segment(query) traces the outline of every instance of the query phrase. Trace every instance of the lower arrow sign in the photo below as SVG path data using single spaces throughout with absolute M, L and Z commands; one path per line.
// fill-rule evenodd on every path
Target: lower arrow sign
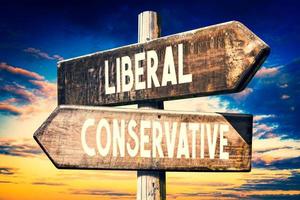
M 35 139 L 57 168 L 92 169 L 157 170 L 182 171 L 250 171 L 251 165 L 252 123 L 253 119 L 252 115 L 238 114 L 230 114 L 185 112 L 153 110 L 137 110 L 100 107 L 66 106 L 59 106 L 33 135 Z

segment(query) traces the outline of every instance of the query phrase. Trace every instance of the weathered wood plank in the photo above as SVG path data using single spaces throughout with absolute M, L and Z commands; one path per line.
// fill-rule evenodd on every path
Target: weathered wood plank
M 164 171 L 156 171 L 158 170 L 152 171 L 148 171 L 150 170 L 144 171 L 138 170 L 137 172 L 138 176 L 137 185 L 137 200 L 145 200 L 143 199 L 150 200 L 162 200 L 166 199 L 166 172 Z
M 60 106 L 55 110 L 39 129 L 35 132 L 34 137 L 57 168 L 92 169 L 160 170 L 179 171 L 249 171 L 251 167 L 252 119 L 252 115 L 205 113 L 183 112 L 152 110 L 141 110 L 121 109 L 101 107 Z M 115 142 L 113 138 L 121 134 L 124 130 L 124 141 L 120 143 L 124 145 L 123 156 L 119 148 L 119 143 Z M 95 151 L 95 155 L 88 154 L 84 144 Z M 88 120 L 93 121 L 84 132 L 83 126 Z M 102 128 L 100 121 L 107 122 L 108 129 Z M 130 154 L 129 151 L 137 147 L 136 154 Z M 101 148 L 106 148 L 109 144 L 106 155 Z M 227 144 L 221 144 L 225 137 Z M 225 130 L 223 136 L 221 136 L 221 129 Z M 228 154 L 228 160 L 224 156 L 224 152 Z M 146 154 L 145 151 L 149 151 L 149 158 Z M 136 133 L 136 139 L 131 135 Z M 114 147 L 116 147 L 115 156 L 114 153 Z M 110 132 L 109 136 L 106 135 Z
M 83 105 L 120 105 L 133 103 L 137 103 L 150 100 L 166 100 L 235 92 L 241 91 L 247 84 L 266 58 L 269 53 L 269 47 L 260 39 L 241 23 L 236 21 L 230 22 L 198 29 L 191 31 L 156 39 L 148 42 L 135 44 L 84 56 L 59 62 L 58 73 L 58 104 Z M 134 75 L 136 74 L 135 67 L 135 54 L 145 52 L 145 59 L 138 63 L 142 69 L 143 73 L 138 77 L 138 81 L 145 82 L 145 89 L 136 89 L 135 86 L 137 79 L 132 80 L 127 77 L 126 83 L 133 81 L 133 87 L 128 91 L 122 92 L 124 88 L 120 87 L 120 92 L 108 94 L 105 88 L 105 60 L 108 60 L 108 86 L 116 86 L 118 77 L 123 77 L 122 69 L 118 74 L 116 58 L 120 58 L 124 56 L 129 56 L 132 64 L 132 71 Z M 176 74 L 176 83 L 168 81 L 166 86 L 162 86 L 163 70 L 165 62 L 166 50 L 168 46 L 172 47 L 173 58 Z M 158 67 L 156 73 L 159 87 L 154 87 L 154 81 L 147 82 L 147 77 L 150 76 L 147 72 L 147 51 L 154 50 L 158 58 Z M 179 84 L 179 63 L 183 63 L 183 75 L 192 74 L 192 81 Z M 179 52 L 181 48 L 178 44 L 182 44 L 183 52 L 182 57 Z M 180 62 L 181 57 L 184 60 Z M 153 60 L 150 63 L 154 65 Z

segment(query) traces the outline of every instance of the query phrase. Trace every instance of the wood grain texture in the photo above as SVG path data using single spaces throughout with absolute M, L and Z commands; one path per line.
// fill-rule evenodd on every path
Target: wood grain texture
M 166 198 L 166 172 L 164 171 L 156 171 L 158 170 L 152 171 L 140 171 L 141 170 L 137 171 L 137 173 L 138 178 L 137 183 L 137 200 L 165 200 Z
M 70 106 L 59 106 L 49 117 L 34 134 L 35 139 L 57 168 L 82 169 L 99 169 L 154 170 L 185 171 L 250 171 L 251 165 L 252 123 L 252 115 L 229 114 L 182 112 L 154 110 L 141 110 L 121 109 L 102 107 Z M 112 119 L 124 119 L 127 125 L 129 120 L 134 119 L 137 123 L 135 130 L 139 138 L 140 120 L 149 120 L 161 122 L 193 123 L 228 124 L 229 130 L 226 134 L 228 144 L 224 147 L 224 151 L 229 153 L 229 160 L 219 159 L 219 136 L 217 139 L 217 145 L 214 159 L 210 159 L 208 153 L 208 146 L 205 145 L 205 153 L 204 158 L 196 157 L 195 159 L 182 157 L 178 158 L 176 157 L 179 127 L 177 126 L 177 133 L 174 157 L 172 158 L 165 157 L 161 159 L 159 156 L 147 158 L 141 157 L 139 152 L 136 157 L 130 157 L 126 151 L 124 158 L 119 156 L 115 157 L 112 154 L 112 146 L 107 156 L 103 157 L 98 153 L 96 143 L 96 133 L 97 123 L 103 118 L 107 119 L 111 126 Z M 96 126 L 90 127 L 87 134 L 87 144 L 91 147 L 96 147 L 96 155 L 90 157 L 83 150 L 81 142 L 81 131 L 83 123 L 87 118 L 92 118 L 96 120 Z M 163 129 L 162 149 L 164 155 L 168 155 L 166 145 L 165 130 Z M 129 142 L 132 145 L 134 145 L 132 138 L 128 136 L 127 130 L 125 130 L 125 142 Z M 151 149 L 152 145 L 152 137 L 150 137 L 150 141 L 145 145 L 145 149 Z M 197 136 L 196 149 L 199 153 L 200 143 L 199 136 Z M 187 132 L 189 148 L 191 148 L 191 133 Z M 104 133 L 100 136 L 106 137 Z
M 58 104 L 79 105 L 121 105 L 152 100 L 166 100 L 235 92 L 241 91 L 251 79 L 264 61 L 269 53 L 269 47 L 260 39 L 241 23 L 236 21 L 225 23 L 198 29 L 191 31 L 152 40 L 148 42 L 135 44 L 97 53 L 66 60 L 59 62 L 58 71 Z M 116 66 L 115 61 L 117 57 L 129 56 L 134 64 L 134 54 L 140 52 L 154 49 L 157 53 L 159 62 L 157 72 L 158 80 L 161 81 L 166 46 L 172 46 L 176 70 L 178 65 L 177 52 L 177 47 L 181 42 L 184 47 L 183 52 L 184 74 L 192 74 L 193 78 L 192 83 L 187 83 L 147 89 L 137 90 L 132 89 L 131 91 L 111 94 L 105 94 L 104 71 L 104 61 L 107 60 L 113 64 L 109 70 L 109 76 L 112 82 L 115 82 L 116 72 Z M 146 70 L 146 62 L 141 62 L 145 73 Z M 141 80 L 146 80 L 147 75 L 143 75 Z

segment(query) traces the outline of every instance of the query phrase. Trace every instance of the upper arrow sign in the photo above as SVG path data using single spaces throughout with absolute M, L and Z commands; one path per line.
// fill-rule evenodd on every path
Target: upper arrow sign
M 240 22 L 233 21 L 225 23 L 165 37 L 150 41 L 145 43 L 135 44 L 62 61 L 59 65 L 58 74 L 58 104 L 93 105 L 119 105 L 152 100 L 166 100 L 235 92 L 242 91 L 269 54 L 270 49 L 267 45 Z

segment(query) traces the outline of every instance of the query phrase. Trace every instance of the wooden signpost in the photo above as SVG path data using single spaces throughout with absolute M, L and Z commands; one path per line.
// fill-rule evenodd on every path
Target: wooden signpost
M 162 170 L 137 170 L 137 190 L 136 199 L 141 200 L 148 199 L 146 200 L 162 199 L 162 200 L 166 199 L 166 171 Z M 159 17 L 157 13 L 152 11 L 146 11 L 138 14 L 138 42 L 140 43 L 147 42 L 151 40 L 159 38 L 161 33 L 161 29 Z M 164 101 L 143 101 L 138 104 L 138 108 L 143 109 L 164 109 Z
M 269 54 L 270 48 L 259 38 L 241 23 L 236 21 L 220 24 L 160 38 L 160 30 L 157 13 L 150 11 L 139 14 L 139 43 L 62 61 L 58 65 L 58 107 L 34 134 L 34 138 L 57 168 L 70 169 L 99 169 L 138 170 L 138 180 L 137 199 L 166 199 L 165 171 L 191 171 L 238 172 L 251 170 L 252 125 L 253 121 L 252 115 L 166 111 L 156 109 L 163 109 L 163 101 L 167 100 L 236 92 L 243 90 Z M 138 107 L 148 110 L 136 109 L 122 109 L 102 106 L 124 105 L 138 103 Z
M 234 21 L 156 39 L 146 42 L 131 45 L 59 62 L 58 73 L 58 103 L 73 105 L 120 105 L 136 103 L 152 100 L 168 100 L 225 93 L 239 92 L 244 88 L 269 54 L 269 47 L 240 22 Z
M 34 136 L 57 168 L 123 169 L 130 170 L 140 170 L 197 171 L 250 171 L 252 131 L 252 115 L 184 112 L 152 110 L 140 110 L 122 109 L 103 107 L 59 106 L 36 132 Z

